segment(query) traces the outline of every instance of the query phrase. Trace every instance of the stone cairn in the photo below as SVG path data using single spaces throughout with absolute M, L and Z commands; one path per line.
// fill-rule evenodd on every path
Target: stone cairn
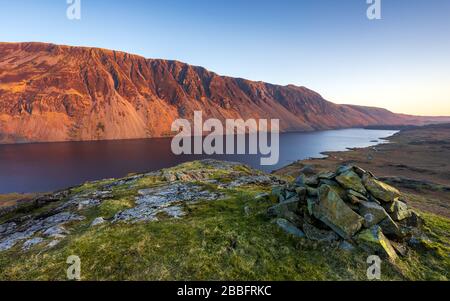
M 406 198 L 395 188 L 379 180 L 371 173 L 356 166 L 342 165 L 334 172 L 323 172 L 315 175 L 313 168 L 308 166 L 301 170 L 301 174 L 294 183 L 273 188 L 272 197 L 279 203 L 269 209 L 268 213 L 283 230 L 298 237 L 305 237 L 310 240 L 337 245 L 342 249 L 349 250 L 358 246 L 372 255 L 378 255 L 391 261 L 395 261 L 399 256 L 404 256 L 408 250 L 407 246 L 413 244 L 419 234 L 419 230 L 423 222 L 419 215 L 408 207 Z

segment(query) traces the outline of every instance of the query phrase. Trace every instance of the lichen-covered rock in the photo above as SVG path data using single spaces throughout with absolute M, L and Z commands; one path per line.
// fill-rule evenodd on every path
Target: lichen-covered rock
M 364 218 L 364 227 L 369 228 L 377 224 L 383 220 L 388 217 L 388 215 L 384 208 L 379 205 L 375 203 L 363 201 L 360 201 L 359 206 L 359 211 L 360 215 Z
M 385 236 L 379 226 L 373 226 L 372 228 L 361 231 L 355 238 L 356 241 L 360 247 L 369 253 L 378 255 L 388 259 L 393 262 L 398 258 L 396 252 L 392 246 L 390 242 Z
M 399 191 L 395 188 L 372 177 L 367 175 L 363 176 L 363 181 L 364 185 L 369 192 L 377 199 L 387 203 L 391 203 L 392 202 L 401 195 Z
M 78 205 L 78 209 L 79 211 L 91 208 L 99 205 L 100 203 L 100 201 L 95 199 L 89 199 L 81 201 L 80 201 Z
M 399 226 L 395 223 L 390 216 L 387 216 L 384 220 L 379 223 L 379 225 L 381 228 L 384 234 L 390 237 L 402 238 L 404 235 Z
M 365 201 L 368 202 L 369 200 L 366 196 L 362 194 L 351 189 L 347 191 L 348 196 L 352 196 L 359 200 Z
M 317 175 L 317 176 L 319 180 L 333 180 L 331 179 L 335 178 L 336 174 L 333 172 L 322 172 Z
M 136 199 L 136 206 L 120 212 L 115 215 L 113 222 L 125 221 L 126 222 L 135 222 L 156 221 L 158 220 L 157 216 L 160 214 L 165 214 L 171 217 L 178 218 L 184 215 L 182 208 L 177 205 L 185 202 L 194 203 L 200 201 L 210 201 L 222 199 L 222 194 L 209 191 L 200 186 L 189 183 L 177 183 L 179 182 L 159 187 L 144 189 L 138 191 L 139 196 Z
M 295 182 L 295 185 L 300 187 L 305 186 L 316 186 L 319 184 L 319 180 L 317 176 L 316 175 L 312 176 L 307 176 L 303 174 L 302 174 L 298 176 Z
M 349 171 L 353 171 L 353 166 L 349 165 L 342 165 L 338 167 L 336 171 L 336 174 L 339 175 Z
M 45 230 L 42 234 L 47 237 L 57 238 L 61 238 L 68 234 L 68 232 L 64 227 L 60 225 L 56 225 Z
M 317 197 L 318 195 L 318 189 L 310 187 L 307 187 L 307 195 L 311 197 Z
M 296 212 L 299 208 L 299 204 L 298 200 L 293 200 L 291 201 L 287 201 L 277 204 L 273 206 L 268 209 L 268 215 L 272 217 L 279 217 L 283 218 L 284 217 L 290 212 Z
M 309 165 L 305 165 L 304 167 L 300 169 L 300 174 L 304 174 L 308 176 L 311 175 L 315 175 L 315 171 L 313 166 Z
M 408 207 L 405 203 L 400 201 L 396 198 L 388 207 L 388 211 L 393 219 L 396 221 L 401 221 L 410 217 L 411 216 L 411 212 L 408 208 Z
M 274 186 L 272 189 L 271 193 L 270 198 L 275 201 L 281 201 L 285 199 L 285 192 L 283 187 L 281 186 Z
M 54 214 L 42 219 L 36 219 L 28 221 L 21 229 L 20 231 L 17 231 L 3 237 L 0 241 L 0 251 L 8 250 L 15 246 L 18 242 L 24 240 L 29 239 L 35 235 L 36 233 L 41 231 L 43 232 L 47 230 L 56 226 L 62 226 L 69 222 L 80 221 L 86 218 L 70 212 L 60 212 L 62 213 Z
M 0 225 L 0 236 L 2 235 L 6 235 L 10 234 L 15 231 L 16 227 L 17 229 L 17 224 L 13 222 L 9 222 L 11 223 L 5 223 L 7 224 Z
M 302 201 L 306 200 L 307 194 L 308 192 L 306 188 L 304 187 L 297 187 L 295 190 L 298 197 L 300 201 Z
M 365 170 L 358 166 L 353 166 L 353 171 L 361 178 L 365 175 L 369 173 Z
M 345 172 L 336 177 L 336 181 L 344 187 L 344 188 L 353 190 L 362 194 L 366 194 L 366 190 L 362 182 L 360 177 L 353 171 L 349 170 Z
M 313 206 L 313 213 L 315 217 L 330 227 L 338 234 L 345 239 L 349 239 L 361 229 L 364 219 L 347 206 L 343 200 L 339 196 L 329 185 L 322 185 L 319 189 L 319 196 L 318 203 Z
M 39 237 L 35 238 L 33 238 L 24 242 L 22 249 L 24 250 L 28 250 L 34 246 L 43 242 L 44 240 L 43 238 Z

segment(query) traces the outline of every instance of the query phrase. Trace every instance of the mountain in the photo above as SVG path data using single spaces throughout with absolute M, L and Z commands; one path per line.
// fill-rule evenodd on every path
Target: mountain
M 40 43 L 0 43 L 0 143 L 140 138 L 168 136 L 172 134 L 170 128 L 173 121 L 178 118 L 192 119 L 193 111 L 201 109 L 206 117 L 213 117 L 223 120 L 227 118 L 280 118 L 282 131 L 305 131 L 362 126 L 423 124 L 450 120 L 446 118 L 419 117 L 395 114 L 383 109 L 334 104 L 322 98 L 319 94 L 304 87 L 275 85 L 218 75 L 205 69 L 176 61 L 149 59 L 127 53 L 96 48 L 74 47 Z

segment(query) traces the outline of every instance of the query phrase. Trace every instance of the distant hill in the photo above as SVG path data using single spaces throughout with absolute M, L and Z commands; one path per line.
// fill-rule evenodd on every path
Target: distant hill
M 171 135 L 170 126 L 174 119 L 181 118 L 191 119 L 195 110 L 201 110 L 206 117 L 214 117 L 223 120 L 227 118 L 280 118 L 282 131 L 306 131 L 365 126 L 396 125 L 419 125 L 440 122 L 450 122 L 450 117 L 419 117 L 392 113 L 384 109 L 335 104 L 325 100 L 319 94 L 304 87 L 275 85 L 236 78 L 221 76 L 202 68 L 175 61 L 148 59 L 127 53 L 96 48 L 74 47 L 40 43 L 0 43 L 0 143 L 141 138 L 166 136 Z

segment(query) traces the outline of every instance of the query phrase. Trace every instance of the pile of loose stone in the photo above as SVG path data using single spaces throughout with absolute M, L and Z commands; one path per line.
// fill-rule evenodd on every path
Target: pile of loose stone
M 294 183 L 274 188 L 271 195 L 278 200 L 278 204 L 269 209 L 268 214 L 276 219 L 276 223 L 287 232 L 300 237 L 306 237 L 311 240 L 339 245 L 342 249 L 351 249 L 356 246 L 360 247 L 372 255 L 379 255 L 394 261 L 398 255 L 404 256 L 408 250 L 408 245 L 414 245 L 418 240 L 421 234 L 420 229 L 423 222 L 419 215 L 408 207 L 406 198 L 395 188 L 379 180 L 371 173 L 356 166 L 345 165 L 340 167 L 334 172 L 324 172 L 316 174 L 312 168 L 308 166 L 302 169 L 301 174 Z

